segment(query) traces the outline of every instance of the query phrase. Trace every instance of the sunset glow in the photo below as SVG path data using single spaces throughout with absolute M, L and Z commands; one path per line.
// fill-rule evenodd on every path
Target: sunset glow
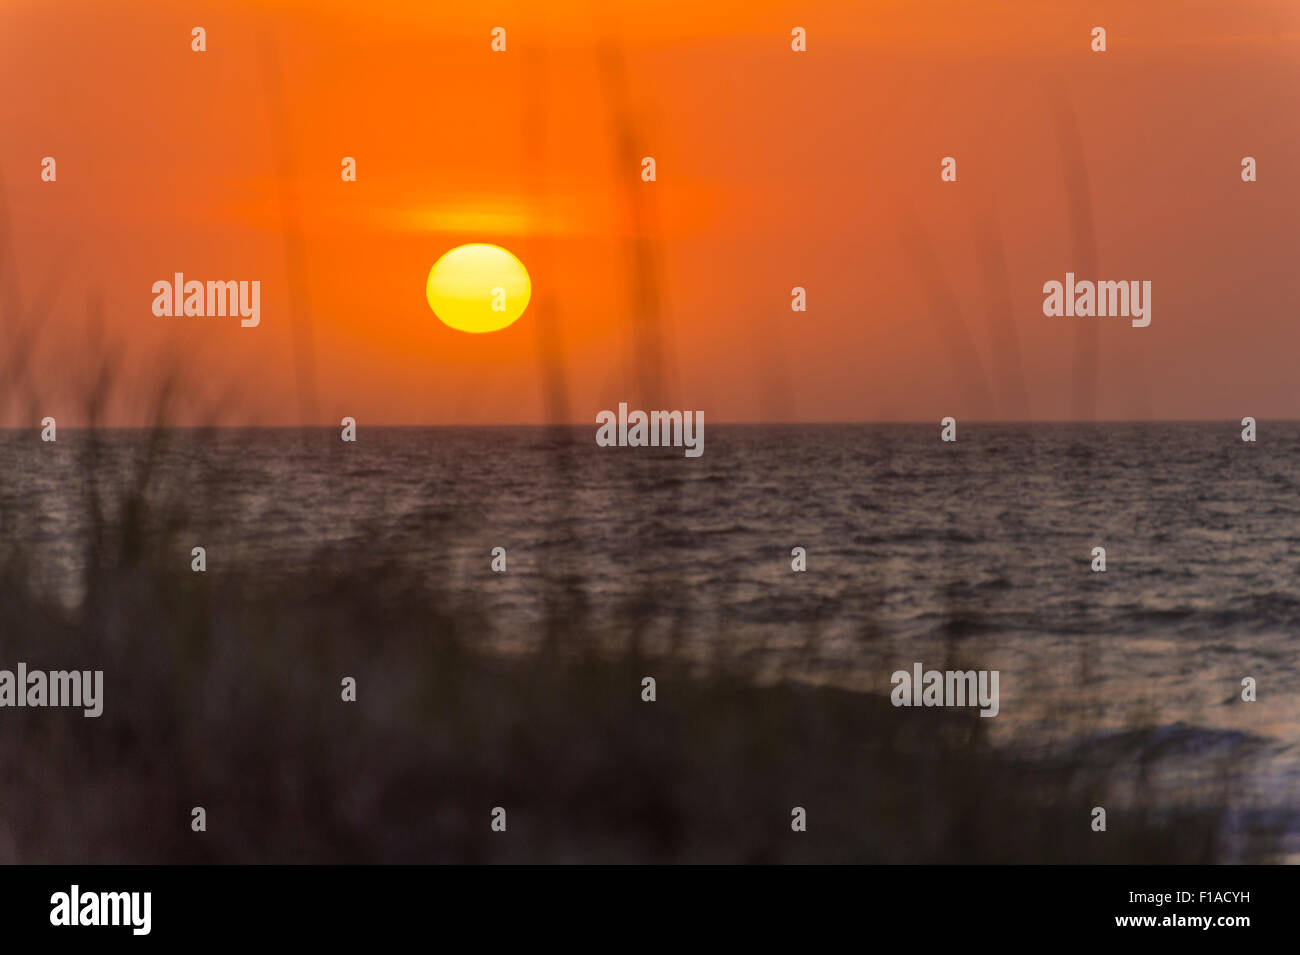
M 94 361 L 85 303 L 99 302 L 101 332 L 142 396 L 121 395 L 108 413 L 118 425 L 149 421 L 147 394 L 171 371 L 184 376 L 208 414 L 263 426 L 335 422 L 344 411 L 389 424 L 584 423 L 621 400 L 662 408 L 708 408 L 710 422 L 888 420 L 1201 419 L 1299 416 L 1290 346 L 1300 291 L 1291 249 L 1299 200 L 1300 140 L 1279 120 L 1299 109 L 1300 6 L 1290 0 L 1077 2 L 1049 15 L 1041 0 L 723 4 L 710 9 L 680 0 L 644 5 L 503 2 L 481 16 L 474 8 L 401 0 L 362 14 L 344 0 L 197 0 L 175 16 L 156 3 L 16 0 L 0 9 L 0 84 L 18 92 L 40 77 L 42 98 L 0 97 L 0 163 L 16 296 L 27 305 L 56 290 L 25 359 L 52 413 L 73 422 L 82 411 L 65 369 Z M 539 299 L 503 334 L 450 334 L 419 290 L 440 255 L 469 243 L 501 246 L 524 263 Z M 1086 280 L 1150 280 L 1157 314 L 1150 328 L 1043 314 L 1043 284 L 1071 273 Z M 176 275 L 261 282 L 260 324 L 155 317 L 153 283 Z M 1109 25 L 1109 52 L 1090 50 L 1093 25 Z M 662 393 L 629 395 L 621 383 L 654 379 Z M 563 400 L 546 404 L 550 377 L 563 369 Z M 13 402 L 0 421 L 25 425 L 25 407 Z M 806 288 L 807 313 L 790 311 L 793 288 Z M 57 182 L 41 181 L 45 156 L 58 159 Z M 790 49 L 793 27 L 806 29 L 807 53 Z M 1258 160 L 1258 181 L 1240 180 L 1246 156 Z M 207 27 L 206 51 L 191 49 L 191 29 Z M 493 50 L 493 27 L 509 31 L 505 50 Z M 944 156 L 956 160 L 955 180 L 940 179 Z M 655 181 L 641 179 L 644 158 L 656 160 Z M 340 178 L 343 159 L 355 160 L 355 179 Z M 1105 254 L 1087 260 L 1085 237 Z

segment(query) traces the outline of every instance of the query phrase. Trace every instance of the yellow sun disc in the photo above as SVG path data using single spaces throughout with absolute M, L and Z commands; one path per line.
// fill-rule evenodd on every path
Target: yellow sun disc
M 531 282 L 523 263 L 506 249 L 493 245 L 479 243 L 459 246 L 446 253 L 434 264 L 429 273 L 426 288 L 427 301 L 438 318 L 451 328 L 470 333 L 494 332 L 512 325 L 523 313 L 530 299 Z

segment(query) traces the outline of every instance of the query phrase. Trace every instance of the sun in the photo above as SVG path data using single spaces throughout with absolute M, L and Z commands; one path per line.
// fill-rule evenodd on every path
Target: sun
M 459 246 L 445 253 L 432 267 L 427 278 L 426 297 L 429 305 L 440 320 L 451 328 L 470 333 L 486 333 L 501 330 L 511 325 L 522 315 L 530 300 L 531 282 L 524 264 L 509 251 L 496 245 L 478 243 Z

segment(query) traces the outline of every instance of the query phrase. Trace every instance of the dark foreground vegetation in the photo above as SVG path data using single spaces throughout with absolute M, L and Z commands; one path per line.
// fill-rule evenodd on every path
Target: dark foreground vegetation
M 574 579 L 557 577 L 527 649 L 505 652 L 484 647 L 497 626 L 482 609 L 440 587 L 440 576 L 385 555 L 380 535 L 339 545 L 273 579 L 215 559 L 205 574 L 190 570 L 186 488 L 158 488 L 152 462 L 166 449 L 143 440 L 135 479 L 116 482 L 118 499 L 108 501 L 93 460 L 97 435 L 79 436 L 86 459 L 81 497 L 88 511 L 81 598 L 70 607 L 36 585 L 37 561 L 7 533 L 0 558 L 0 663 L 104 671 L 104 713 L 96 720 L 69 709 L 5 709 L 0 720 L 0 861 L 29 863 L 220 862 L 1205 862 L 1271 858 L 1268 831 L 1226 841 L 1227 772 L 1192 806 L 1177 807 L 1144 772 L 1155 732 L 1141 727 L 1111 737 L 1101 751 L 1054 759 L 993 746 L 976 711 L 894 709 L 885 697 L 802 683 L 795 677 L 760 680 L 745 651 L 723 640 L 706 660 L 642 641 L 635 607 L 619 620 L 590 620 Z M 1108 832 L 1091 831 L 1090 809 L 1108 806 Z M 506 808 L 507 832 L 491 831 L 492 808 Z M 807 832 L 791 831 L 792 808 L 807 810 Z M 206 809 L 207 832 L 191 831 L 191 809 Z M 341 700 L 342 678 L 356 678 L 357 702 Z M 641 700 L 646 675 L 657 680 L 657 702 Z M 11 506 L 5 528 L 25 518 Z

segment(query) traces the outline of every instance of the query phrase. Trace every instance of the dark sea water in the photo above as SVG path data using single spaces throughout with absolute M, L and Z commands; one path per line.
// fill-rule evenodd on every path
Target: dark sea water
M 995 739 L 1051 749 L 1073 759 L 1100 753 L 1131 726 L 1161 726 L 1161 766 L 1187 781 L 1226 763 L 1240 767 L 1241 812 L 1268 813 L 1300 805 L 1300 424 L 1262 422 L 1257 444 L 1243 443 L 1238 424 L 1223 424 L 960 425 L 956 444 L 941 443 L 937 425 L 706 426 L 704 456 L 687 459 L 680 449 L 599 448 L 592 428 L 361 429 L 356 445 L 343 445 L 337 429 L 174 432 L 158 447 L 147 493 L 177 501 L 213 562 L 238 561 L 272 578 L 307 565 L 322 548 L 390 556 L 428 573 L 484 610 L 495 624 L 483 642 L 525 645 L 536 639 L 548 589 L 561 584 L 579 596 L 586 615 L 611 633 L 680 639 L 688 653 L 727 639 L 762 670 L 884 695 L 896 668 L 958 666 L 1001 671 L 1001 713 L 990 722 Z M 34 555 L 40 586 L 70 605 L 80 600 L 86 482 L 118 492 L 138 474 L 149 438 L 141 432 L 108 432 L 92 462 L 86 432 L 61 431 L 56 445 L 43 445 L 34 431 L 0 433 L 0 497 L 5 543 Z M 489 570 L 493 547 L 507 549 L 508 573 Z M 1257 680 L 1258 703 L 1240 701 L 1244 677 Z M 794 546 L 807 552 L 807 572 L 790 570 Z M 1106 548 L 1106 572 L 1090 570 L 1096 546 Z

